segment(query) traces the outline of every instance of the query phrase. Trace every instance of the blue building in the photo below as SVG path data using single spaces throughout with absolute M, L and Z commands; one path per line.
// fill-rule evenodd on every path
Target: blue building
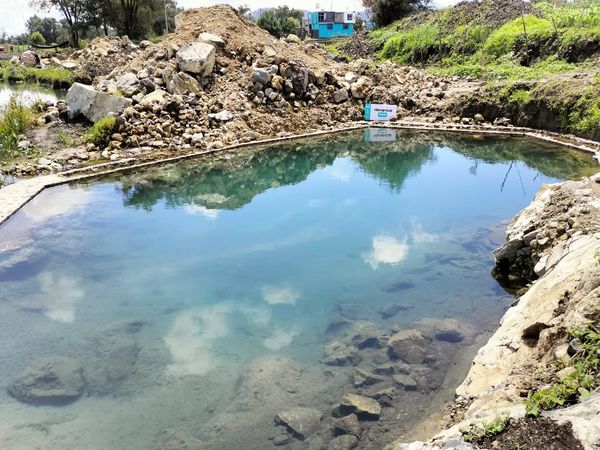
M 355 12 L 350 12 L 315 11 L 310 13 L 309 30 L 310 37 L 317 39 L 325 39 L 337 37 L 345 37 L 352 36 L 355 19 Z

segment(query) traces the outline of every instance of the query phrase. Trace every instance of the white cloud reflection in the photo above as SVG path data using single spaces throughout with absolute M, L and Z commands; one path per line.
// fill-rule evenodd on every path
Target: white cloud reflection
M 80 189 L 71 189 L 67 187 L 59 187 L 49 193 L 45 193 L 34 198 L 23 208 L 23 213 L 35 222 L 43 222 L 55 216 L 70 213 L 83 208 L 90 202 L 91 198 L 90 192 Z
M 408 250 L 408 246 L 405 239 L 401 241 L 395 237 L 390 235 L 381 234 L 372 238 L 372 250 L 369 252 L 363 253 L 363 260 L 375 270 L 382 264 L 396 265 L 403 261 L 406 258 Z
M 200 215 L 210 220 L 216 220 L 219 214 L 219 210 L 215 209 L 210 209 L 203 206 L 195 205 L 186 205 L 182 208 L 186 214 L 194 216 Z
M 270 350 L 279 350 L 290 345 L 295 337 L 299 335 L 299 331 L 295 328 L 288 330 L 279 327 L 275 327 L 272 332 L 271 335 L 261 341 L 265 347 Z
M 218 365 L 213 350 L 216 339 L 224 337 L 229 333 L 228 317 L 232 309 L 229 304 L 219 304 L 208 307 L 188 309 L 177 315 L 172 326 L 164 340 L 167 347 L 171 354 L 172 360 L 166 372 L 173 375 L 204 375 Z
M 350 174 L 344 171 L 339 168 L 333 168 L 330 173 L 332 179 L 345 183 L 349 182 L 350 178 Z
M 411 240 L 415 243 L 422 243 L 426 244 L 429 243 L 433 243 L 439 240 L 439 236 L 438 235 L 426 232 L 421 224 L 416 219 L 412 221 Z
M 266 285 L 261 288 L 262 298 L 267 304 L 272 305 L 281 304 L 294 305 L 301 296 L 300 292 L 296 289 L 289 286 L 284 286 Z

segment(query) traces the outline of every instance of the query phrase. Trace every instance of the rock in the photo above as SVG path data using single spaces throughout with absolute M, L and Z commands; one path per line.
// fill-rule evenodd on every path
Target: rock
M 357 82 L 359 77 L 355 73 L 351 72 L 347 72 L 344 77 L 344 80 L 348 83 L 353 83 Z
M 27 50 L 20 54 L 19 61 L 20 63 L 28 67 L 33 67 L 37 66 L 40 62 L 40 58 L 39 57 L 36 53 L 30 50 Z
M 233 114 L 229 111 L 227 110 L 223 110 L 218 113 L 214 114 L 209 114 L 209 117 L 219 121 L 224 122 L 231 120 L 233 118 Z
M 202 43 L 209 44 L 217 48 L 221 49 L 225 48 L 226 42 L 221 36 L 213 33 L 203 32 L 198 36 L 197 41 Z
M 293 34 L 289 34 L 286 38 L 286 41 L 290 43 L 299 44 L 301 44 L 302 41 L 301 40 L 297 35 Z
M 543 412 L 542 415 L 556 421 L 560 425 L 567 423 L 571 424 L 574 436 L 580 441 L 585 449 L 596 449 L 600 440 L 600 401 L 600 393 L 593 393 L 591 396 L 577 404 L 564 408 Z
M 212 73 L 215 63 L 215 46 L 201 42 L 194 42 L 183 46 L 177 51 L 176 56 L 177 63 L 180 69 L 186 72 L 194 73 L 203 76 L 207 76 Z
M 275 446 L 278 446 L 285 445 L 289 442 L 289 438 L 288 434 L 283 433 L 274 437 L 272 441 Z
M 264 86 L 268 84 L 270 79 L 271 79 L 271 75 L 270 72 L 265 69 L 259 68 L 254 68 L 252 74 L 251 80 L 255 83 L 259 83 Z
M 367 386 L 386 381 L 385 377 L 368 372 L 357 368 L 353 374 L 353 383 L 355 387 Z
M 309 81 L 309 75 L 310 71 L 309 68 L 299 63 L 294 61 L 290 61 L 286 70 L 286 77 L 291 84 L 292 90 L 296 95 L 303 96 L 306 92 L 308 87 Z
M 115 335 L 106 339 L 101 342 L 101 350 L 105 363 L 104 369 L 108 382 L 113 383 L 121 381 L 131 374 L 134 370 L 137 359 L 139 348 L 134 338 L 126 335 Z
M 8 393 L 21 402 L 33 404 L 60 405 L 74 401 L 82 395 L 84 388 L 83 370 L 80 364 L 74 359 L 62 357 L 49 357 L 37 361 L 24 371 L 22 375 L 8 386 Z
M 154 91 L 151 93 L 143 97 L 140 101 L 140 105 L 147 107 L 151 107 L 157 105 L 161 106 L 165 104 L 166 100 L 165 97 L 168 93 L 163 90 L 159 89 Z
M 24 139 L 17 142 L 17 148 L 21 150 L 28 150 L 31 146 L 30 140 Z
M 281 424 L 286 426 L 288 430 L 301 440 L 305 439 L 316 431 L 320 425 L 322 415 L 320 411 L 311 408 L 301 407 L 297 407 L 277 414 L 274 419 L 276 424 Z
M 425 359 L 425 341 L 420 331 L 413 329 L 403 330 L 391 336 L 388 342 L 388 346 L 391 356 L 402 359 L 404 361 L 410 364 L 421 364 Z
M 337 437 L 330 441 L 327 447 L 327 450 L 349 450 L 355 448 L 358 442 L 357 436 L 349 435 L 343 435 Z
M 349 99 L 348 91 L 347 90 L 343 88 L 333 92 L 332 96 L 335 103 L 341 103 Z
M 478 124 L 484 123 L 485 121 L 485 119 L 483 115 L 478 113 L 474 115 L 474 121 Z
M 352 83 L 350 87 L 350 90 L 353 98 L 358 99 L 362 99 L 366 97 L 367 91 L 368 86 L 369 88 L 370 80 L 366 77 L 360 77 L 357 81 Z
M 391 304 L 386 306 L 379 309 L 378 311 L 382 318 L 385 319 L 391 318 L 400 312 L 403 311 L 410 309 L 411 308 L 404 305 L 398 304 Z
M 347 414 L 356 414 L 358 418 L 371 420 L 372 419 L 378 419 L 381 413 L 381 407 L 377 401 L 371 398 L 353 394 L 345 394 L 340 403 L 340 412 Z
M 80 65 L 76 63 L 71 61 L 66 61 L 61 64 L 61 66 L 65 69 L 70 70 L 74 70 L 78 68 L 79 66 Z
M 445 342 L 456 343 L 463 341 L 471 332 L 470 328 L 462 325 L 461 323 L 454 319 L 440 319 L 424 318 L 415 323 L 415 326 L 421 331 L 422 335 L 427 338 Z
M 116 86 L 121 91 L 124 96 L 130 97 L 134 95 L 137 91 L 139 87 L 139 81 L 136 75 L 132 73 L 126 73 L 120 77 L 117 81 Z
M 344 366 L 357 364 L 360 360 L 357 348 L 353 346 L 340 341 L 332 341 L 325 346 L 323 354 L 320 360 L 323 364 L 335 366 Z
M 417 383 L 415 379 L 408 375 L 402 374 L 397 374 L 392 377 L 395 383 L 396 383 L 401 386 L 406 390 L 416 390 L 417 388 Z
M 348 336 L 353 344 L 360 350 L 368 348 L 384 348 L 387 338 L 372 322 L 359 322 L 352 327 L 348 332 Z
M 172 94 L 187 95 L 192 93 L 198 95 L 202 94 L 203 89 L 200 83 L 192 76 L 186 73 L 182 72 L 174 73 L 167 85 L 167 90 Z
M 350 414 L 341 418 L 332 418 L 332 430 L 335 435 L 341 435 L 345 434 L 352 435 L 358 437 L 360 436 L 362 430 L 357 416 L 356 414 Z
M 116 115 L 117 112 L 132 104 L 130 99 L 129 99 L 97 91 L 91 86 L 85 85 L 78 83 L 74 83 L 67 93 L 66 102 L 68 106 L 68 114 L 69 118 L 73 119 L 81 114 L 93 123 L 105 117 Z

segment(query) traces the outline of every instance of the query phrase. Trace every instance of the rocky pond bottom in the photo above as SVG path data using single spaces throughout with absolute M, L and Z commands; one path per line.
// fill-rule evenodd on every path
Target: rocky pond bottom
M 490 275 L 493 249 L 503 243 L 506 221 L 528 204 L 543 183 L 587 175 L 596 170 L 594 161 L 585 155 L 528 141 L 468 136 L 406 134 L 375 129 L 313 141 L 218 154 L 203 159 L 46 190 L 0 228 L 0 387 L 0 449 L 305 449 L 378 449 L 412 429 L 451 395 L 475 352 L 475 342 L 491 330 L 513 300 Z

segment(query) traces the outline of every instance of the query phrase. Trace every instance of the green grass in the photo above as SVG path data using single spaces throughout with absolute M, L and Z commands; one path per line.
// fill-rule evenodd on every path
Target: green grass
M 63 146 L 67 147 L 71 147 L 75 145 L 75 140 L 72 136 L 67 133 L 63 131 L 59 131 L 57 135 L 57 142 Z
M 89 143 L 92 143 L 98 147 L 102 148 L 107 146 L 110 140 L 110 137 L 115 129 L 116 125 L 116 117 L 106 117 L 96 122 L 88 131 L 84 136 L 84 140 Z
M 484 421 L 479 424 L 473 425 L 467 432 L 463 434 L 463 439 L 467 442 L 478 443 L 487 437 L 491 437 L 495 436 L 504 430 L 508 424 L 508 417 L 504 416 L 500 416 L 491 422 Z
M 517 51 L 525 45 L 525 31 L 522 18 L 517 18 L 512 21 L 507 23 L 498 29 L 492 32 L 483 44 L 482 51 L 486 56 L 493 58 L 498 58 L 509 53 Z M 549 39 L 554 34 L 554 28 L 552 24 L 549 20 L 536 17 L 532 15 L 526 15 L 524 18 L 528 41 L 530 46 L 543 40 Z
M 26 131 L 33 124 L 33 114 L 31 110 L 22 104 L 17 96 L 12 96 L 7 104 L 0 112 L 0 157 L 5 158 L 13 158 L 19 156 L 20 151 L 17 146 L 18 142 L 18 137 Z
M 399 63 L 421 63 L 427 61 L 430 54 L 439 50 L 440 44 L 440 31 L 437 26 L 430 24 L 426 24 L 414 28 L 406 32 L 399 33 L 388 39 L 383 48 L 381 55 L 383 58 L 392 59 Z
M 592 390 L 600 384 L 599 376 L 600 372 L 600 312 L 598 312 L 593 322 L 587 326 L 574 330 L 571 334 L 571 338 L 578 339 L 581 344 L 581 350 L 573 356 L 572 361 L 573 373 L 561 379 L 556 379 L 548 386 L 529 393 L 526 403 L 526 410 L 528 415 L 537 416 L 544 410 L 552 409 L 579 401 L 589 396 Z
M 69 88 L 75 81 L 75 75 L 69 70 L 62 68 L 56 68 L 48 67 L 39 69 L 12 64 L 5 64 L 0 67 L 0 80 L 15 82 L 21 82 L 38 83 L 48 85 L 54 88 Z

